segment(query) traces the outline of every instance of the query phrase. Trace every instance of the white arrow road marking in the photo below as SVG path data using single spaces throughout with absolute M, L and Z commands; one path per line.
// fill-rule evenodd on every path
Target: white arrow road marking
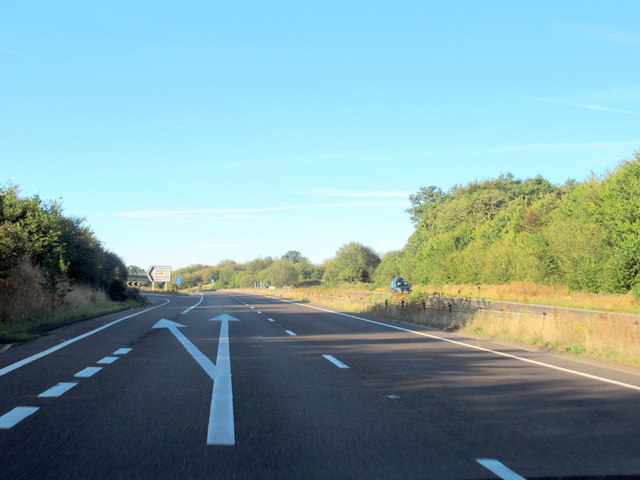
M 11 428 L 30 415 L 36 412 L 40 407 L 17 407 L 12 410 L 4 415 L 0 417 L 0 429 L 9 429 Z
M 525 478 L 514 472 L 497 460 L 491 459 L 476 459 L 477 462 L 495 474 L 502 479 L 507 480 L 526 480 Z
M 231 370 L 228 331 L 228 325 L 229 321 L 239 321 L 236 318 L 226 314 L 224 314 L 213 318 L 209 321 L 221 321 L 221 327 L 218 348 L 216 366 L 218 370 L 213 387 L 207 443 L 209 445 L 235 445 L 235 438 L 232 385 L 231 378 Z
M 189 353 L 205 371 L 214 382 L 210 410 L 210 414 L 207 437 L 207 445 L 235 445 L 235 435 L 231 373 L 230 355 L 228 331 L 229 327 L 229 321 L 239 321 L 234 317 L 224 314 L 210 319 L 210 321 L 220 321 L 221 323 L 216 364 L 199 351 L 178 329 L 186 326 L 163 318 L 152 327 L 155 328 L 167 328 L 182 344 Z
M 161 319 L 151 328 L 166 328 L 176 337 L 189 353 L 205 371 L 212 380 L 215 380 L 216 371 L 216 367 L 211 360 L 199 351 L 192 342 L 185 337 L 178 329 L 187 327 L 185 325 L 165 319 Z

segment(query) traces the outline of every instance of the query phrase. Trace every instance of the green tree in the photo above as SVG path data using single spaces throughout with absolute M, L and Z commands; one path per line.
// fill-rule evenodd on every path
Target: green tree
M 395 276 L 407 276 L 406 272 L 403 271 L 401 264 L 401 260 L 403 256 L 403 251 L 399 250 L 395 251 L 387 252 L 382 258 L 380 263 L 374 273 L 374 281 L 376 285 L 387 286 Z
M 126 270 L 120 258 L 104 250 L 92 231 L 84 224 L 84 220 L 63 215 L 61 206 L 56 202 L 44 202 L 37 196 L 26 198 L 20 197 L 18 187 L 12 186 L 0 190 L 0 279 L 21 262 L 27 262 L 37 267 L 41 281 L 41 286 L 46 290 L 52 303 L 61 302 L 66 294 L 75 284 L 83 284 L 102 289 L 121 300 Z
M 374 272 L 381 260 L 377 254 L 370 248 L 356 242 L 352 242 L 341 247 L 338 251 L 335 258 L 327 265 L 324 278 L 329 284 L 336 284 L 342 282 L 372 282 Z
M 137 266 L 133 265 L 128 265 L 127 268 L 127 272 L 132 275 L 143 275 L 146 273 L 145 270 Z
M 292 286 L 296 284 L 298 279 L 298 273 L 294 265 L 294 263 L 287 259 L 283 258 L 273 262 L 273 264 L 266 270 L 265 277 L 269 284 L 277 287 Z
M 293 263 L 299 263 L 305 260 L 307 260 L 302 256 L 301 252 L 294 250 L 290 250 L 285 253 L 282 258 L 288 260 Z

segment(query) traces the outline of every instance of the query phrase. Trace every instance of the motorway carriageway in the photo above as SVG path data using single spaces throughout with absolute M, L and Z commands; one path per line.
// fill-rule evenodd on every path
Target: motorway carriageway
M 60 328 L 38 339 L 0 353 L 0 458 L 3 478 L 132 478 L 389 479 L 590 478 L 640 475 L 640 375 L 538 352 L 531 352 L 369 316 L 355 315 L 257 294 L 226 292 L 210 292 L 191 296 L 153 295 L 152 306 L 97 318 Z

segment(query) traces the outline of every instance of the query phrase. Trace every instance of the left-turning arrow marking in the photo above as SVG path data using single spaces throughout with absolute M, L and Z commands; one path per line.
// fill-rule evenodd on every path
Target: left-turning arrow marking
M 200 351 L 194 345 L 178 328 L 186 328 L 185 325 L 165 319 L 161 319 L 151 328 L 166 328 L 176 337 L 188 352 L 198 363 L 205 371 L 212 380 L 215 380 L 217 369 L 213 362 Z
M 188 338 L 182 334 L 179 329 L 187 326 L 165 319 L 161 319 L 151 328 L 166 328 L 177 338 L 189 353 L 205 371 L 214 382 L 213 388 L 207 437 L 207 445 L 235 445 L 235 436 L 230 356 L 228 331 L 229 327 L 229 321 L 239 321 L 235 317 L 225 314 L 209 320 L 214 321 L 220 321 L 221 323 L 216 364 L 198 350 Z

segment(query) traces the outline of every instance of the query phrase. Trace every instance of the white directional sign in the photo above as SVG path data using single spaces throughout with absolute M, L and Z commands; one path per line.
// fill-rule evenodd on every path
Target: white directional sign
M 155 282 L 171 282 L 171 266 L 151 266 L 147 272 L 147 277 L 148 275 L 150 281 Z
M 188 352 L 214 382 L 211 401 L 207 440 L 207 445 L 235 445 L 235 435 L 231 373 L 228 330 L 230 321 L 239 321 L 234 317 L 224 314 L 210 319 L 210 321 L 217 321 L 221 322 L 216 365 L 207 357 L 185 336 L 178 330 L 187 326 L 165 319 L 159 321 L 151 328 L 167 328 L 180 342 Z

